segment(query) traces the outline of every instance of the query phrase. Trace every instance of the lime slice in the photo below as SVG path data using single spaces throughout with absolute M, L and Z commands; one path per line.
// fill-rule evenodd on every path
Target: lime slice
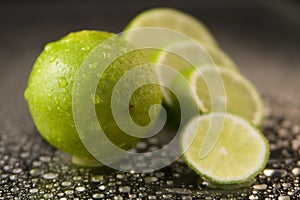
M 221 68 L 205 67 L 194 71 L 190 78 L 192 90 L 195 94 L 197 103 L 203 113 L 218 112 L 228 112 L 232 114 L 240 116 L 244 118 L 253 124 L 257 126 L 261 125 L 263 120 L 264 114 L 263 102 L 259 94 L 255 88 L 245 77 L 240 74 L 227 69 Z
M 261 132 L 253 127 L 244 119 L 230 114 L 222 113 L 213 113 L 193 118 L 183 129 L 181 133 L 181 139 L 180 143 L 183 153 L 183 157 L 189 166 L 202 176 L 214 183 L 219 184 L 236 184 L 248 182 L 250 180 L 263 170 L 269 158 L 269 145 L 266 139 Z M 206 141 L 205 138 L 212 134 L 219 135 L 219 137 L 215 139 L 215 144 L 211 151 L 204 157 L 200 157 L 201 150 L 207 146 L 204 141 Z M 213 133 L 216 131 L 220 133 Z
M 211 35 L 207 28 L 197 19 L 185 13 L 175 9 L 167 8 L 155 8 L 143 12 L 135 17 L 124 30 L 131 30 L 139 28 L 150 27 L 158 27 L 170 29 L 177 31 L 188 36 L 201 43 L 204 43 L 208 45 L 217 45 L 216 41 Z M 147 33 L 143 33 L 141 40 L 149 40 L 149 42 L 161 42 L 160 39 L 164 40 L 165 44 L 169 44 L 178 41 L 168 35 L 162 35 L 158 38 L 154 37 L 151 32 Z M 126 35 L 126 38 L 129 42 L 138 43 L 140 36 L 138 32 L 134 32 Z
M 197 68 L 205 66 L 216 66 L 224 68 L 238 72 L 239 70 L 231 59 L 222 50 L 215 46 L 207 46 L 205 47 L 193 40 L 187 40 L 185 41 L 181 41 L 167 46 L 162 50 L 156 52 L 153 56 L 151 60 L 155 63 L 161 64 L 162 66 L 166 66 L 170 67 L 179 72 L 185 71 L 193 67 Z M 159 79 L 164 82 L 168 84 L 174 82 L 175 76 L 165 71 L 161 67 L 157 66 L 156 69 Z M 167 104 L 171 104 L 170 96 L 171 95 L 166 89 L 162 88 L 162 91 Z

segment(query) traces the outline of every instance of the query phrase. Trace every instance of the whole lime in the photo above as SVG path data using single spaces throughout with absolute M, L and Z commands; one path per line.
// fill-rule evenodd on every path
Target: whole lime
M 79 138 L 75 125 L 72 110 L 72 90 L 81 65 L 84 60 L 93 49 L 107 39 L 116 35 L 108 32 L 92 31 L 82 31 L 71 33 L 57 41 L 47 44 L 42 52 L 37 59 L 31 72 L 25 94 L 32 117 L 38 130 L 45 139 L 53 146 L 72 155 L 76 162 L 86 161 L 94 159 Z M 111 95 L 116 84 L 121 77 L 127 72 L 135 67 L 145 63 L 142 53 L 138 51 L 132 51 L 116 59 L 105 71 L 99 80 L 95 96 L 95 108 L 98 120 L 105 134 L 113 143 L 121 148 L 126 150 L 134 147 L 139 140 L 139 138 L 131 136 L 125 133 L 119 128 L 112 115 L 111 102 Z M 159 85 L 152 84 L 143 86 L 139 88 L 133 93 L 128 106 L 129 112 L 134 122 L 141 126 L 145 126 L 151 121 L 147 111 L 152 105 L 161 103 L 162 96 L 160 90 Z M 80 164 L 89 165 L 88 161 Z M 134 78 L 139 79 L 139 75 Z M 141 77 L 145 77 L 144 73 Z

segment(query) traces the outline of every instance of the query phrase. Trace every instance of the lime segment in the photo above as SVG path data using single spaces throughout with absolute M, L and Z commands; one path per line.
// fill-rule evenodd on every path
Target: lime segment
M 124 30 L 131 30 L 139 28 L 150 27 L 158 27 L 170 29 L 179 32 L 188 36 L 201 43 L 204 43 L 208 45 L 217 45 L 216 41 L 211 35 L 207 28 L 197 19 L 185 13 L 175 9 L 167 8 L 155 8 L 143 12 L 135 17 Z M 159 38 L 155 38 L 154 39 L 150 32 L 149 35 L 143 35 L 142 40 L 148 40 L 151 42 L 159 42 L 160 38 L 163 38 L 163 40 L 170 44 L 176 42 L 176 40 L 171 41 L 173 38 L 168 35 L 163 35 Z M 139 35 L 134 34 L 130 34 L 126 35 L 126 39 L 130 42 L 138 43 Z
M 212 113 L 210 114 L 193 118 L 184 128 L 181 134 L 181 140 L 180 142 L 183 153 L 183 157 L 191 168 L 204 177 L 214 183 L 221 184 L 234 184 L 246 182 L 257 175 L 266 165 L 269 155 L 269 145 L 262 133 L 253 127 L 244 119 L 230 114 L 220 113 Z M 204 157 L 200 157 L 200 152 L 202 148 L 205 148 L 205 137 L 210 134 L 214 134 L 215 129 L 220 131 L 220 132 L 213 149 Z
M 193 92 L 196 93 L 196 100 L 200 106 L 201 111 L 205 113 L 216 112 L 228 112 L 232 114 L 240 116 L 244 118 L 256 126 L 260 126 L 262 123 L 264 115 L 263 103 L 261 98 L 259 94 L 255 88 L 245 77 L 238 73 L 222 68 L 214 68 L 206 67 L 194 71 L 193 75 L 191 77 L 191 84 Z M 214 88 L 213 80 L 217 81 L 219 76 L 223 82 L 223 86 L 217 85 Z

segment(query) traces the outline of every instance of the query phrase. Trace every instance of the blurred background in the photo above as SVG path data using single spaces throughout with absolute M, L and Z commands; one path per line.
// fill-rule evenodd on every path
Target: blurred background
M 283 96 L 294 102 L 300 101 L 298 89 L 300 85 L 298 78 L 300 74 L 300 5 L 299 1 L 291 0 L 256 1 L 234 0 L 224 2 L 215 0 L 209 1 L 199 1 L 186 3 L 178 0 L 172 1 L 100 1 L 73 1 L 69 0 L 59 1 L 13 1 L 0 1 L 0 65 L 1 117 L 1 121 L 7 121 L 9 116 L 13 113 L 19 113 L 16 115 L 22 115 L 27 112 L 23 94 L 29 74 L 34 62 L 46 43 L 57 40 L 72 31 L 87 29 L 94 29 L 119 33 L 136 14 L 149 8 L 161 6 L 175 7 L 187 12 L 201 20 L 211 31 L 221 46 L 233 59 L 241 69 L 257 86 L 262 93 L 267 96 Z
M 233 59 L 248 78 L 252 80 L 267 102 L 273 102 L 281 108 L 280 115 L 286 112 L 289 119 L 299 124 L 300 118 L 300 29 L 300 1 L 294 0 L 267 0 L 263 1 L 255 0 L 251 1 L 239 0 L 219 1 L 215 0 L 207 1 L 182 1 L 178 0 L 166 1 L 157 0 L 147 1 L 129 1 L 115 0 L 93 1 L 89 0 L 81 1 L 76 0 L 50 1 L 35 1 L 31 0 L 23 1 L 0 1 L 0 131 L 0 174 L 6 174 L 0 184 L 1 188 L 4 192 L 0 193 L 0 197 L 9 194 L 13 196 L 16 192 L 10 191 L 17 185 L 25 186 L 23 183 L 9 179 L 10 175 L 16 173 L 10 168 L 5 168 L 10 162 L 12 166 L 19 166 L 22 172 L 23 180 L 30 179 L 32 175 L 30 171 L 34 165 L 35 159 L 40 160 L 41 155 L 47 155 L 49 163 L 45 165 L 45 169 L 50 169 L 57 152 L 44 142 L 36 131 L 28 111 L 23 95 L 27 82 L 28 77 L 35 60 L 46 43 L 57 40 L 72 31 L 87 29 L 92 29 L 119 33 L 135 15 L 144 10 L 154 7 L 164 6 L 178 8 L 198 18 L 209 28 L 221 46 Z

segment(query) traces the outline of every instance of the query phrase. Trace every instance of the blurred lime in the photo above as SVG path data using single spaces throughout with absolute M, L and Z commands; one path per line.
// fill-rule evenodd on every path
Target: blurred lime
M 189 40 L 187 41 L 182 41 L 171 44 L 167 46 L 162 50 L 158 51 L 153 55 L 152 60 L 155 63 L 161 64 L 169 67 L 179 72 L 185 71 L 191 68 L 198 68 L 208 66 L 224 68 L 234 71 L 238 72 L 239 70 L 231 59 L 222 50 L 215 46 L 204 46 L 194 41 Z M 168 83 L 172 83 L 176 77 L 171 74 L 165 72 L 159 65 L 156 69 L 158 76 L 160 80 Z M 165 99 L 168 104 L 173 104 L 170 100 L 170 93 L 166 89 L 162 89 L 163 94 Z
M 269 157 L 269 146 L 268 142 L 261 132 L 254 128 L 244 119 L 230 114 L 222 113 L 213 113 L 193 118 L 184 128 L 181 134 L 181 140 L 180 142 L 183 153 L 183 157 L 189 166 L 202 176 L 209 180 L 216 187 L 227 188 L 223 185 L 235 186 L 232 184 L 241 184 L 249 182 L 259 173 L 264 169 Z M 206 156 L 201 156 L 202 148 L 206 148 L 208 144 L 205 144 L 206 139 L 204 139 L 210 135 L 219 135 L 213 148 Z M 217 131 L 218 133 L 213 133 Z
M 193 93 L 195 93 L 197 103 L 203 113 L 218 112 L 228 112 L 232 114 L 240 116 L 244 118 L 253 124 L 257 126 L 261 126 L 264 116 L 264 111 L 263 102 L 259 94 L 256 89 L 247 78 L 236 72 L 223 68 L 217 68 L 205 67 L 194 71 L 190 76 L 191 86 Z
M 209 45 L 217 45 L 216 41 L 211 35 L 207 28 L 200 21 L 186 13 L 172 8 L 154 8 L 149 10 L 148 10 L 141 13 L 131 20 L 125 29 L 127 31 L 128 31 L 140 28 L 151 27 L 157 27 L 170 29 L 184 34 L 201 43 Z M 134 32 L 130 32 L 126 35 L 126 39 L 130 42 L 137 43 L 141 42 L 143 43 L 147 40 L 156 43 L 161 43 L 162 41 L 166 44 L 170 44 L 176 42 L 172 36 L 168 35 L 162 35 L 158 38 L 154 37 L 150 31 L 149 34 L 145 33 L 142 35 L 136 35 L 139 34 Z
M 93 157 L 84 146 L 79 137 L 75 127 L 72 111 L 72 89 L 82 62 L 95 47 L 105 40 L 115 35 L 111 33 L 96 31 L 78 31 L 70 34 L 55 42 L 47 44 L 35 63 L 30 76 L 25 94 L 32 116 L 38 130 L 47 141 L 54 146 L 72 155 L 74 162 L 85 165 L 94 165 L 95 162 Z M 120 57 L 112 63 L 99 79 L 99 83 L 96 91 L 95 98 L 91 99 L 95 104 L 98 120 L 107 137 L 116 145 L 126 150 L 135 146 L 139 139 L 128 135 L 121 130 L 114 121 L 110 105 L 111 103 L 111 96 L 114 86 L 123 75 L 128 71 L 141 64 L 145 64 L 145 60 L 139 51 L 133 51 Z M 149 124 L 150 119 L 148 115 L 148 110 L 152 105 L 161 103 L 161 95 L 159 86 L 153 85 L 148 85 L 140 88 L 134 93 L 129 103 L 128 108 L 133 120 L 139 125 L 142 126 Z M 137 76 L 135 81 L 139 81 L 139 76 Z M 112 46 L 119 44 L 111 44 Z

